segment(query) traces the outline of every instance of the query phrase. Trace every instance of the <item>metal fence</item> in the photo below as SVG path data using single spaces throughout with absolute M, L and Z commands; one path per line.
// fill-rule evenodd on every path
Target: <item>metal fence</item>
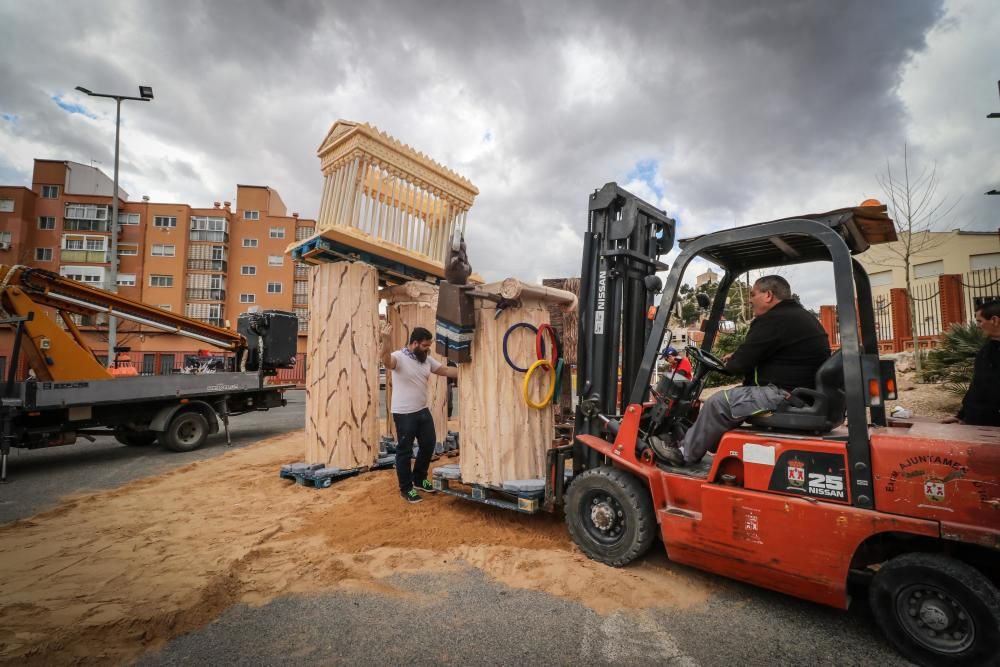
M 976 308 L 989 301 L 1000 299 L 1000 266 L 966 273 L 963 277 L 962 284 L 964 292 L 964 301 L 966 312 L 966 322 L 973 322 Z
M 873 309 L 877 339 L 880 341 L 893 340 L 893 335 L 892 316 L 891 301 L 887 295 L 879 295 L 873 299 Z
M 912 285 L 913 314 L 913 332 L 916 337 L 936 336 L 942 333 L 941 318 L 940 295 L 938 282 L 918 284 Z

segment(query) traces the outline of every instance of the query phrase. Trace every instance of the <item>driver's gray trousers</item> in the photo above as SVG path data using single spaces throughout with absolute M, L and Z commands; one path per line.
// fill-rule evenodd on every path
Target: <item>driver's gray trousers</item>
M 787 393 L 772 385 L 762 387 L 754 386 L 733 388 L 721 391 L 713 395 L 703 402 L 696 420 L 686 433 L 680 446 L 687 464 L 693 464 L 699 462 L 707 452 L 715 453 L 721 438 L 725 432 L 735 427 L 753 415 L 773 411 L 786 400 Z

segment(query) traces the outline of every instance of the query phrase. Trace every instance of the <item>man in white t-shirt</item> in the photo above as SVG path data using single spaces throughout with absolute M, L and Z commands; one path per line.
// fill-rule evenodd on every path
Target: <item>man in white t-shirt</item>
M 428 408 L 427 397 L 427 384 L 431 374 L 449 378 L 458 378 L 458 368 L 443 365 L 429 355 L 433 339 L 431 332 L 421 327 L 414 327 L 406 347 L 390 353 L 388 337 L 390 330 L 387 324 L 382 331 L 381 349 L 382 363 L 392 374 L 392 394 L 390 410 L 396 427 L 397 439 L 395 462 L 401 497 L 411 503 L 421 502 L 418 490 L 428 493 L 436 492 L 426 476 L 436 443 L 436 435 L 432 416 Z M 418 454 L 411 472 L 411 461 L 414 438 L 418 444 Z

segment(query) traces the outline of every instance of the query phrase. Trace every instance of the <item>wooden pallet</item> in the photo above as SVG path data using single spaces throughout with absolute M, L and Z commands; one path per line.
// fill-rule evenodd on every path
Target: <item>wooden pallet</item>
M 279 472 L 279 478 L 293 481 L 298 485 L 310 487 L 318 489 L 330 487 L 334 482 L 360 474 L 364 469 L 359 467 L 350 469 L 328 469 L 319 464 L 314 464 L 320 467 L 309 466 L 313 469 L 292 469 L 292 466 L 283 466 Z
M 536 492 L 516 492 L 475 484 L 465 484 L 459 480 L 448 479 L 439 475 L 436 470 L 432 482 L 434 489 L 444 494 L 487 505 L 529 514 L 534 514 L 540 510 L 544 496 L 544 489 Z

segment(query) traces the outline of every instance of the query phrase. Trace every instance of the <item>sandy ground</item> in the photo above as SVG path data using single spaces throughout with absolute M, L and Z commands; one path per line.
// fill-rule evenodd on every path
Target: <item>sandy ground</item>
M 524 516 L 439 496 L 417 505 L 406 505 L 397 495 L 393 471 L 383 471 L 345 480 L 324 491 L 301 487 L 278 478 L 279 465 L 299 459 L 304 448 L 300 431 L 105 492 L 74 497 L 54 509 L 0 528 L 0 663 L 21 665 L 120 664 L 163 645 L 167 640 L 211 622 L 226 608 L 238 602 L 257 606 L 283 594 L 344 590 L 360 590 L 410 596 L 383 581 L 393 573 L 456 570 L 470 563 L 510 587 L 541 591 L 578 601 L 602 614 L 628 608 L 693 605 L 708 599 L 712 585 L 666 567 L 640 563 L 626 569 L 613 569 L 588 560 L 572 546 L 560 517 Z

